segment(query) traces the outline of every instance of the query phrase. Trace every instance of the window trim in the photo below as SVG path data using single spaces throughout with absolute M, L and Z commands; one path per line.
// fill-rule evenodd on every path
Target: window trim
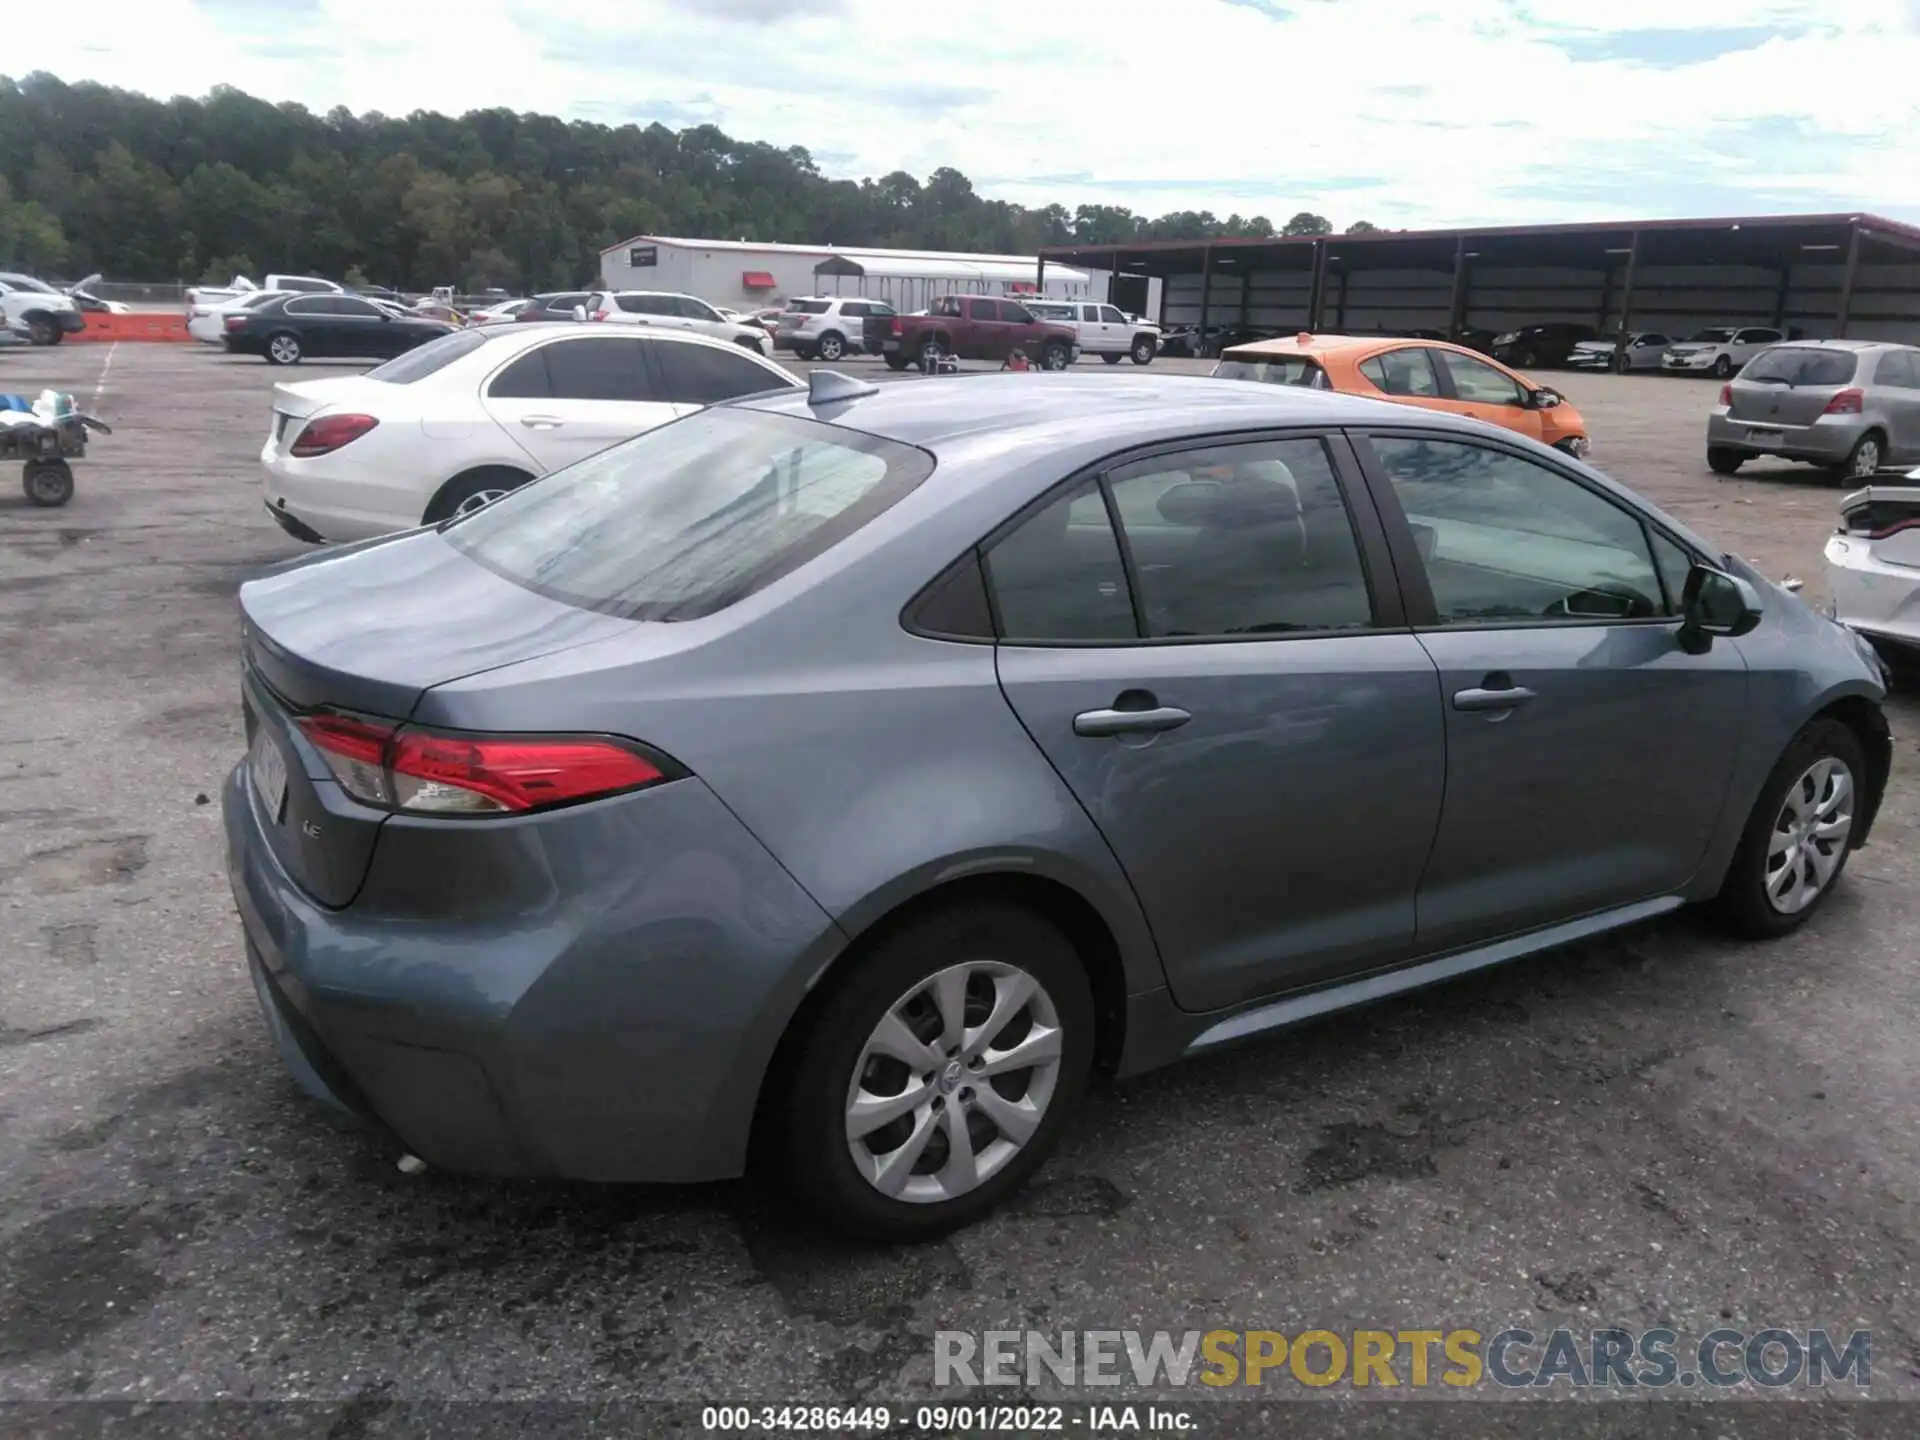
M 1064 650 L 1290 643 L 1296 641 L 1410 633 L 1411 629 L 1384 518 L 1379 513 L 1350 437 L 1339 425 L 1319 424 L 1185 436 L 1136 446 L 1105 456 L 1055 481 L 947 563 L 901 608 L 901 626 L 911 634 L 958 643 Z M 1139 585 L 1124 527 L 1119 524 L 1108 475 L 1134 463 L 1206 449 L 1294 440 L 1319 440 L 1326 450 L 1331 471 L 1354 533 L 1357 554 L 1374 616 L 1371 626 L 1235 635 L 1154 637 L 1146 634 Z M 1120 554 L 1136 635 L 1107 639 L 1008 640 L 986 558 L 991 548 L 1071 490 L 1092 481 L 1101 494 Z M 994 631 L 992 638 L 937 635 L 915 626 L 912 611 L 929 589 L 970 554 L 981 569 Z
M 1448 442 L 1489 450 L 1531 463 L 1570 482 L 1625 513 L 1639 524 L 1649 563 L 1666 605 L 1676 606 L 1679 598 L 1667 595 L 1666 580 L 1652 551 L 1651 536 L 1659 534 L 1695 564 L 1715 564 L 1636 505 L 1626 502 L 1570 468 L 1492 435 L 1484 436 L 1445 429 L 1389 424 L 1349 428 L 1348 438 L 1375 507 L 1381 519 L 1400 584 L 1411 630 L 1415 633 L 1467 631 L 1592 629 L 1625 626 L 1681 626 L 1684 618 L 1677 614 L 1623 619 L 1498 619 L 1442 621 L 1403 506 L 1372 443 L 1375 437 Z

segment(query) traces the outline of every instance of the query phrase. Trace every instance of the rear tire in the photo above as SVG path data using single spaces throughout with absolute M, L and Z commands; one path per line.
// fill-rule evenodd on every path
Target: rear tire
M 288 332 L 277 332 L 269 337 L 265 349 L 265 357 L 271 365 L 297 365 L 303 357 L 303 348 L 298 337 Z
M 893 351 L 884 355 L 884 362 L 890 370 L 898 372 L 906 370 L 912 361 L 906 356 Z
M 828 332 L 822 335 L 815 348 L 815 354 L 823 361 L 830 363 L 840 360 L 845 352 L 845 344 L 843 338 L 835 332 Z
M 782 1066 L 769 1077 L 769 1106 L 764 1116 L 769 1180 L 796 1193 L 821 1221 L 852 1236 L 880 1242 L 923 1241 L 986 1215 L 1044 1164 L 1076 1106 L 1092 1068 L 1096 1017 L 1086 971 L 1071 944 L 1055 927 L 1023 908 L 992 903 L 936 910 L 908 921 L 865 948 L 789 1040 Z M 1037 1030 L 1056 1029 L 1058 1041 L 1035 1065 L 985 1078 L 976 1062 L 1019 1049 Z M 856 1097 L 904 1097 L 910 1089 L 923 1097 L 886 1124 L 854 1136 Z M 965 1037 L 955 1052 L 932 978 L 958 969 L 963 983 L 951 994 Z M 886 1157 L 898 1153 L 911 1171 L 901 1181 L 922 1192 L 921 1198 L 895 1198 L 863 1166 L 883 1172 Z M 1008 1011 L 997 1034 L 983 1034 L 992 1008 L 1031 982 L 1032 997 Z M 891 1023 L 908 1048 L 929 1058 L 910 1065 L 876 1044 Z M 980 1168 L 992 1167 L 984 1180 L 967 1183 L 969 1170 L 953 1171 L 956 1132 Z
M 1862 748 L 1852 729 L 1837 720 L 1821 717 L 1810 723 L 1790 742 L 1760 792 L 1722 886 L 1713 903 L 1723 926 L 1744 939 L 1772 939 L 1798 929 L 1825 903 L 1844 870 L 1867 771 Z M 1845 822 L 1836 837 L 1830 833 L 1843 816 Z
M 1139 367 L 1149 365 L 1155 357 L 1156 347 L 1151 338 L 1143 336 L 1135 340 L 1130 352 L 1132 362 Z
M 1709 446 L 1707 452 L 1707 462 L 1711 471 L 1717 475 L 1728 476 L 1735 474 L 1741 467 L 1746 457 L 1741 452 L 1725 447 Z
M 1843 482 L 1866 480 L 1880 469 L 1885 453 L 1885 443 L 1878 431 L 1869 431 L 1858 440 L 1845 461 L 1831 471 L 1834 478 Z
M 422 524 L 437 524 L 477 508 L 529 482 L 533 477 L 510 467 L 483 467 L 462 473 L 445 483 L 427 507 L 422 517 Z
M 1119 353 L 1115 352 L 1103 352 L 1101 356 L 1103 362 L 1109 365 L 1118 365 L 1126 357 Z

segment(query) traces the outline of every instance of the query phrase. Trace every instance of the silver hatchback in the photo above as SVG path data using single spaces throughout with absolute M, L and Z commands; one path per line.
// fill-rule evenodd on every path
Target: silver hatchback
M 1722 390 L 1708 421 L 1707 459 L 1715 474 L 1733 475 L 1747 459 L 1772 456 L 1819 465 L 1843 479 L 1866 478 L 1885 465 L 1920 461 L 1920 349 L 1890 342 L 1816 339 L 1774 346 L 1752 359 Z

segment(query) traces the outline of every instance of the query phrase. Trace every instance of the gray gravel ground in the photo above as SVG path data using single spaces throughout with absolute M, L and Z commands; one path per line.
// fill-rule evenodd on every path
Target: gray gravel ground
M 273 371 L 199 349 L 125 344 L 0 355 L 0 389 L 71 388 L 111 421 L 65 510 L 30 511 L 10 473 L 0 489 L 0 1400 L 347 1401 L 276 1413 L 279 1433 L 572 1433 L 698 1424 L 698 1410 L 406 1409 L 408 1401 L 887 1401 L 927 1394 L 935 1329 L 1500 1328 L 1871 1328 L 1873 1397 L 1920 1399 L 1920 1314 L 1914 1287 L 1920 1135 L 1916 701 L 1896 701 L 1896 779 L 1877 833 L 1823 913 L 1799 936 L 1768 947 L 1736 947 L 1686 916 L 1095 1093 L 1043 1179 L 1002 1215 L 944 1243 L 890 1253 L 852 1249 L 792 1231 L 776 1201 L 743 1184 L 664 1192 L 404 1177 L 387 1150 L 328 1124 L 279 1071 L 254 1008 L 220 856 L 217 786 L 240 752 L 234 589 L 251 572 L 298 549 L 261 513 L 255 469 Z M 1599 464 L 1769 569 L 1818 580 L 1837 492 L 1807 471 L 1761 469 L 1718 483 L 1702 463 L 1704 385 L 1679 379 L 1564 376 L 1558 383 L 1589 415 Z M 1246 1404 L 1204 1411 L 1202 1434 L 1285 1428 L 1480 1434 L 1541 1429 L 1541 1407 L 1426 1404 L 1401 1412 L 1351 1397 L 1262 1416 Z M 1605 1423 L 1627 1433 L 1760 1434 L 1789 1413 L 1776 1401 L 1760 1406 L 1555 1408 L 1554 1433 Z M 1913 1433 L 1915 1411 L 1889 1406 L 1791 1421 L 1801 1432 Z M 146 1416 L 203 1434 L 268 1412 L 188 1407 Z M 43 1427 L 122 1414 L 102 1402 L 71 1412 L 4 1411 Z

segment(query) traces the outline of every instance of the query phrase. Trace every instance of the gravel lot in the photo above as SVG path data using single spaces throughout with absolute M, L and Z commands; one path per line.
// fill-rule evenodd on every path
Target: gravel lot
M 1044 1178 L 1010 1212 L 940 1245 L 876 1254 L 793 1233 L 772 1202 L 743 1185 L 663 1192 L 493 1184 L 397 1173 L 392 1153 L 329 1125 L 281 1073 L 254 1007 L 221 859 L 217 786 L 241 750 L 234 593 L 243 578 L 295 550 L 260 510 L 256 459 L 275 371 L 192 347 L 121 345 L 0 354 L 0 390 L 70 389 L 111 421 L 65 510 L 29 510 L 10 471 L 0 486 L 0 1399 L 320 1399 L 336 1434 L 374 1433 L 386 1405 L 417 1400 L 887 1401 L 925 1392 L 936 1328 L 1530 1328 L 1871 1327 L 1873 1397 L 1920 1398 L 1920 1312 L 1914 1288 L 1920 1100 L 1920 863 L 1915 698 L 1897 700 L 1895 782 L 1874 839 L 1823 913 L 1799 936 L 1766 948 L 1736 948 L 1685 916 L 1095 1093 Z M 1814 597 L 1837 491 L 1810 471 L 1757 468 L 1721 483 L 1704 469 L 1702 382 L 1568 375 L 1555 381 L 1589 416 L 1597 463 L 1773 573 L 1804 576 Z M 1725 1406 L 1704 1434 L 1752 1433 L 1762 1418 Z M 532 1410 L 527 1429 L 572 1433 L 577 1416 Z M 1251 1422 L 1245 1410 L 1215 1412 L 1211 1434 Z M 1316 1418 L 1368 1421 L 1321 1401 Z

